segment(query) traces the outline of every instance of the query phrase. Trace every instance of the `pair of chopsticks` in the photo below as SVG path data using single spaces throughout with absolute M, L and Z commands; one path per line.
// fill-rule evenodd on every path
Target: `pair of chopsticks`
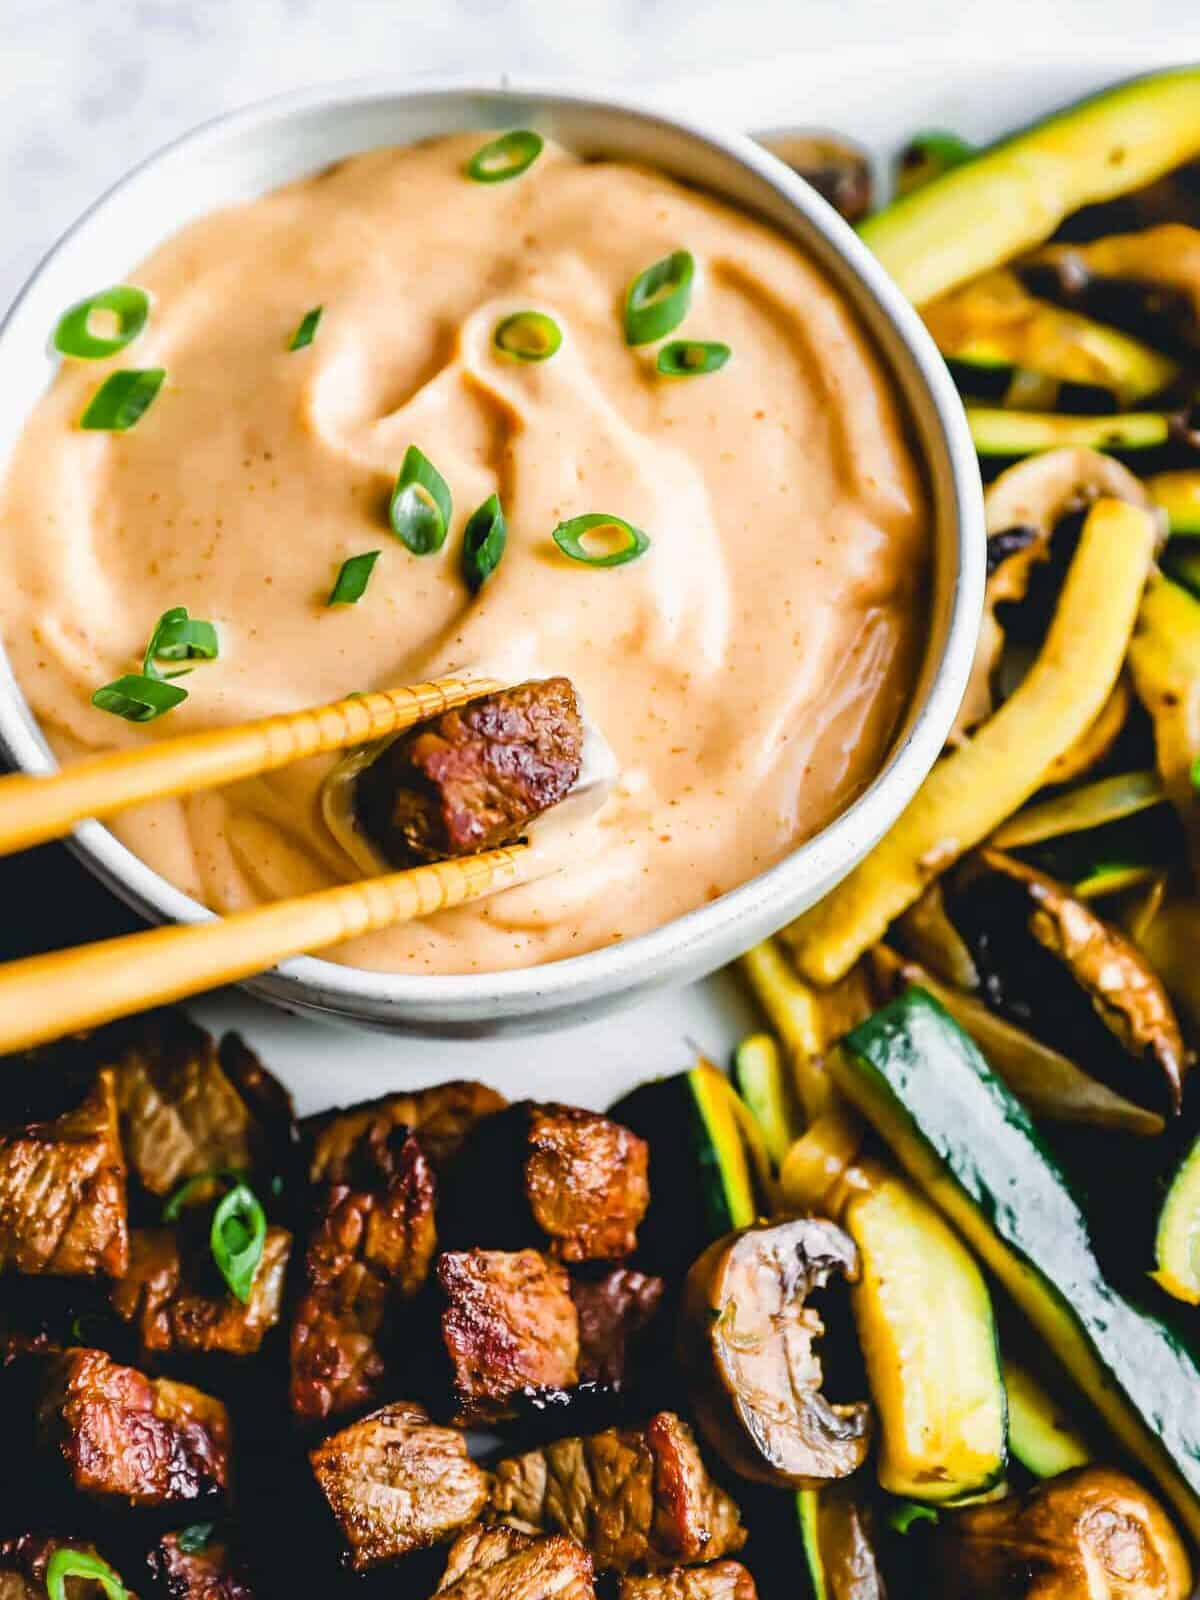
M 259 973 L 279 961 L 467 902 L 523 881 L 534 873 L 529 847 L 520 844 L 367 879 L 190 925 L 170 926 L 16 961 L 0 966 L 0 1053 L 21 1049 Z M 47 776 L 15 775 L 0 778 L 0 855 L 60 837 L 85 818 L 103 817 L 139 803 L 215 787 L 285 767 L 301 759 L 379 740 L 505 685 L 493 679 L 450 677 L 414 686 L 365 694 L 316 708 L 169 740 L 89 759 Z

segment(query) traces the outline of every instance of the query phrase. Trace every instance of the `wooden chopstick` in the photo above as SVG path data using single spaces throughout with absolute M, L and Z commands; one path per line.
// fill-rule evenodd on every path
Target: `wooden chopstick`
M 529 846 L 515 845 L 468 857 L 456 858 L 321 891 L 195 924 L 174 925 L 0 965 L 0 1053 L 18 1050 L 256 974 L 288 957 L 322 949 L 358 936 L 468 902 L 530 879 L 540 870 Z
M 497 679 L 453 676 L 408 687 L 367 693 L 322 706 L 229 727 L 162 740 L 136 748 L 84 759 L 50 775 L 12 775 L 0 778 L 0 855 L 60 837 L 84 818 L 105 816 L 141 802 L 215 787 L 284 767 L 300 759 L 384 738 L 475 697 L 504 687 Z

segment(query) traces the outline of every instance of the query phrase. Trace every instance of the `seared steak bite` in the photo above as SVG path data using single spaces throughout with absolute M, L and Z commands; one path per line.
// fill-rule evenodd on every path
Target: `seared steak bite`
M 579 776 L 584 736 L 574 690 L 568 679 L 558 677 L 526 683 L 479 698 L 418 726 L 393 741 L 358 777 L 356 803 L 359 822 L 389 861 L 401 866 L 479 852 L 517 839 L 531 820 L 565 797 Z
M 0 1269 L 71 1276 L 122 1276 L 128 1263 L 128 1240 L 125 1168 L 119 1141 L 114 1076 L 110 1070 L 98 1071 L 91 1088 L 81 1103 L 56 1118 L 0 1134 Z
M 470 1459 L 463 1434 L 434 1424 L 420 1407 L 402 1403 L 384 1407 L 326 1439 L 309 1453 L 312 1469 L 343 1535 L 345 1564 L 359 1572 L 442 1541 L 477 1518 L 487 1503 L 489 1476 Z
M 126 1040 L 116 1067 L 122 1139 L 130 1167 L 151 1194 L 166 1195 L 184 1179 L 224 1169 L 247 1170 L 253 1165 L 259 1133 L 248 1107 L 221 1066 L 214 1038 L 177 1011 L 160 1011 L 143 1018 L 143 1026 Z
M 285 1087 L 266 1067 L 260 1058 L 236 1032 L 228 1032 L 221 1037 L 218 1049 L 218 1060 L 222 1070 L 251 1114 L 256 1134 L 253 1142 L 258 1160 L 269 1165 L 272 1174 L 284 1174 L 291 1164 L 298 1145 L 298 1129 L 292 1097 Z
M 358 1186 L 338 1182 L 319 1190 L 317 1216 L 304 1259 L 302 1292 L 295 1310 L 291 1334 L 291 1402 L 294 1413 L 305 1421 L 323 1418 L 377 1399 L 384 1366 L 382 1347 L 395 1303 L 413 1297 L 426 1281 L 436 1248 L 434 1175 L 419 1143 L 400 1126 L 379 1140 L 372 1129 L 344 1159 Z
M 560 1531 L 576 1539 L 591 1552 L 597 1571 L 657 1570 L 718 1559 L 740 1549 L 746 1537 L 735 1502 L 708 1476 L 689 1427 L 672 1413 L 662 1411 L 640 1429 L 613 1429 L 585 1438 L 568 1438 L 498 1463 L 490 1513 L 497 1520 L 528 1530 Z
M 527 1389 L 568 1388 L 578 1381 L 579 1327 L 566 1269 L 534 1251 L 507 1252 L 474 1250 L 442 1254 L 438 1263 L 438 1279 L 448 1302 L 442 1316 L 442 1336 L 452 1364 L 460 1424 L 499 1420 L 510 1413 L 512 1399 Z
M 567 1263 L 622 1258 L 637 1248 L 637 1230 L 649 1205 L 648 1144 L 618 1122 L 581 1108 L 525 1101 L 480 1125 L 449 1185 L 446 1232 L 452 1243 L 511 1249 L 534 1244 Z
M 476 1525 L 462 1532 L 451 1548 L 437 1594 L 455 1600 L 595 1600 L 591 1558 L 577 1542 L 559 1535 L 535 1536 L 504 1527 L 489 1528 Z
M 665 1289 L 664 1279 L 626 1268 L 614 1268 L 601 1278 L 592 1280 L 572 1280 L 570 1291 L 578 1316 L 580 1352 L 579 1363 L 580 1382 L 597 1383 L 615 1389 L 625 1387 L 629 1374 L 631 1348 L 652 1323 L 660 1307 Z
M 164 1379 L 151 1379 L 138 1370 L 117 1364 L 104 1351 L 74 1347 L 47 1359 L 35 1408 L 39 1446 L 66 1466 L 72 1488 L 83 1494 L 122 1499 L 135 1506 L 164 1506 L 227 1493 L 230 1477 L 231 1439 L 229 1420 L 223 1403 L 193 1388 Z
M 94 1545 L 84 1540 L 63 1538 L 33 1533 L 24 1533 L 0 1540 L 0 1600 L 47 1600 L 46 1571 L 52 1556 L 60 1549 L 76 1551 L 89 1557 L 101 1559 Z M 71 1600 L 105 1600 L 105 1591 L 99 1579 L 72 1577 L 68 1591 Z
M 164 1534 L 149 1552 L 147 1560 L 156 1592 L 168 1600 L 254 1600 L 254 1590 L 244 1569 L 219 1533 L 202 1527 Z
M 506 1108 L 504 1097 L 484 1084 L 462 1079 L 411 1092 L 395 1094 L 316 1118 L 308 1126 L 311 1139 L 310 1178 L 311 1182 L 350 1183 L 351 1166 L 364 1138 L 374 1142 L 380 1135 L 374 1130 L 404 1127 L 415 1134 L 434 1168 L 441 1168 L 456 1156 L 477 1125 L 484 1119 Z
M 113 1286 L 111 1298 L 115 1311 L 124 1321 L 136 1324 L 142 1351 L 157 1353 L 221 1352 L 239 1357 L 254 1354 L 280 1315 L 291 1236 L 286 1230 L 272 1226 L 267 1229 L 262 1256 L 245 1304 L 233 1295 L 217 1271 L 207 1248 L 184 1251 L 179 1234 L 169 1228 L 134 1230 L 130 1238 L 130 1260 L 128 1274 Z
M 618 1592 L 618 1600 L 757 1600 L 757 1589 L 753 1578 L 745 1567 L 735 1561 L 719 1561 L 705 1566 L 674 1569 L 646 1576 L 624 1576 Z

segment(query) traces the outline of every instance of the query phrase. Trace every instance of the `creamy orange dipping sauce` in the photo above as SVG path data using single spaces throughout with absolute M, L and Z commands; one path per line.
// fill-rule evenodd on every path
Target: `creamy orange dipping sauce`
M 763 871 L 832 819 L 878 770 L 911 690 L 922 642 L 930 512 L 891 382 L 844 300 L 800 250 L 744 214 L 644 169 L 581 161 L 550 145 L 524 176 L 485 186 L 463 174 L 482 137 L 467 134 L 408 149 L 382 149 L 189 226 L 128 276 L 154 300 L 148 328 L 121 354 L 101 362 L 68 361 L 33 413 L 6 474 L 0 526 L 0 622 L 16 675 L 61 759 L 304 706 L 481 663 L 522 676 L 569 675 L 621 760 L 622 779 L 566 870 L 478 905 L 346 944 L 335 958 L 374 969 L 443 973 L 515 968 L 584 952 L 657 927 Z M 117 835 L 164 876 L 225 912 L 357 875 L 321 823 L 316 797 L 328 763 L 313 763 L 224 791 L 145 807 L 113 822 Z M 674 381 L 655 373 L 655 347 L 628 348 L 620 320 L 626 287 L 650 263 L 682 247 L 697 260 L 692 306 L 676 336 L 725 341 L 734 354 L 721 372 Z M 188 701 L 147 726 L 131 724 L 90 705 L 95 688 L 133 670 L 158 615 L 178 604 L 218 626 L 221 656 L 184 679 Z M 386 501 L 406 449 L 417 443 L 453 490 L 452 529 L 439 554 L 417 558 L 389 533 Z M 647 532 L 652 546 L 639 560 L 605 571 L 570 562 L 551 541 L 557 523 L 585 512 L 615 513 Z M 160 366 L 168 376 L 150 410 L 125 434 L 80 432 L 76 421 L 109 370 Z M 502 563 L 477 597 L 461 581 L 464 521 L 494 490 L 504 503 L 509 539 Z M 502 317 L 531 307 L 555 318 L 562 348 L 543 364 L 520 364 L 497 354 L 491 336 Z M 325 603 L 342 560 L 373 548 L 382 552 L 361 602 L 331 610 Z M 314 344 L 294 353 L 287 344 L 306 310 L 325 307 Z

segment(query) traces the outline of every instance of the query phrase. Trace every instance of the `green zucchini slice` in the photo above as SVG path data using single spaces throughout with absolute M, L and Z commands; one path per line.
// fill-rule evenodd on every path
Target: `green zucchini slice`
M 1171 535 L 1200 535 L 1200 471 L 1179 470 L 1160 474 L 1148 480 L 1145 486 L 1155 504 L 1166 512 Z
M 1133 79 L 1066 108 L 991 147 L 899 199 L 860 225 L 860 233 L 907 296 L 918 306 L 1046 240 L 1071 212 L 1143 186 L 1200 153 L 1200 68 L 1190 67 Z
M 1157 1480 L 1194 1537 L 1200 1537 L 1200 1375 L 1193 1358 L 1160 1321 L 1134 1308 L 1113 1289 L 1100 1270 L 1079 1204 L 1022 1106 L 990 1069 L 972 1042 L 930 995 L 914 987 L 851 1032 L 831 1063 L 836 1082 L 881 1134 L 901 1163 L 951 1221 L 1009 1293 L 1122 1444 Z
M 1063 1409 L 1028 1369 L 1006 1357 L 1003 1364 L 1009 1415 L 1009 1445 L 1012 1456 L 1038 1478 L 1048 1478 L 1087 1464 L 1092 1458 L 1092 1453 L 1077 1427 L 1064 1414 Z
M 776 1169 L 781 1166 L 791 1145 L 803 1131 L 803 1122 L 794 1089 L 777 1041 L 767 1033 L 756 1033 L 744 1039 L 735 1052 L 733 1071 L 734 1081 L 742 1099 L 758 1123 L 770 1159 Z
M 1161 1209 L 1156 1235 L 1156 1270 L 1153 1276 L 1160 1286 L 1173 1297 L 1191 1305 L 1200 1304 L 1200 1138 L 1192 1144 L 1175 1172 Z
M 1065 415 L 1053 412 L 1033 412 L 974 406 L 966 408 L 976 452 L 982 457 L 1008 461 L 1059 448 L 1083 447 L 1124 456 L 1134 456 L 1167 448 L 1171 441 L 1171 417 L 1161 412 L 1131 412 L 1115 415 Z
M 877 1467 L 880 1486 L 897 1497 L 932 1503 L 956 1502 L 982 1493 L 1003 1478 L 1007 1460 L 1007 1410 L 990 1295 L 977 1264 L 938 1211 L 904 1180 L 884 1174 L 846 1204 L 841 1221 L 860 1249 L 860 1281 L 851 1289 L 851 1302 L 881 1431 Z

